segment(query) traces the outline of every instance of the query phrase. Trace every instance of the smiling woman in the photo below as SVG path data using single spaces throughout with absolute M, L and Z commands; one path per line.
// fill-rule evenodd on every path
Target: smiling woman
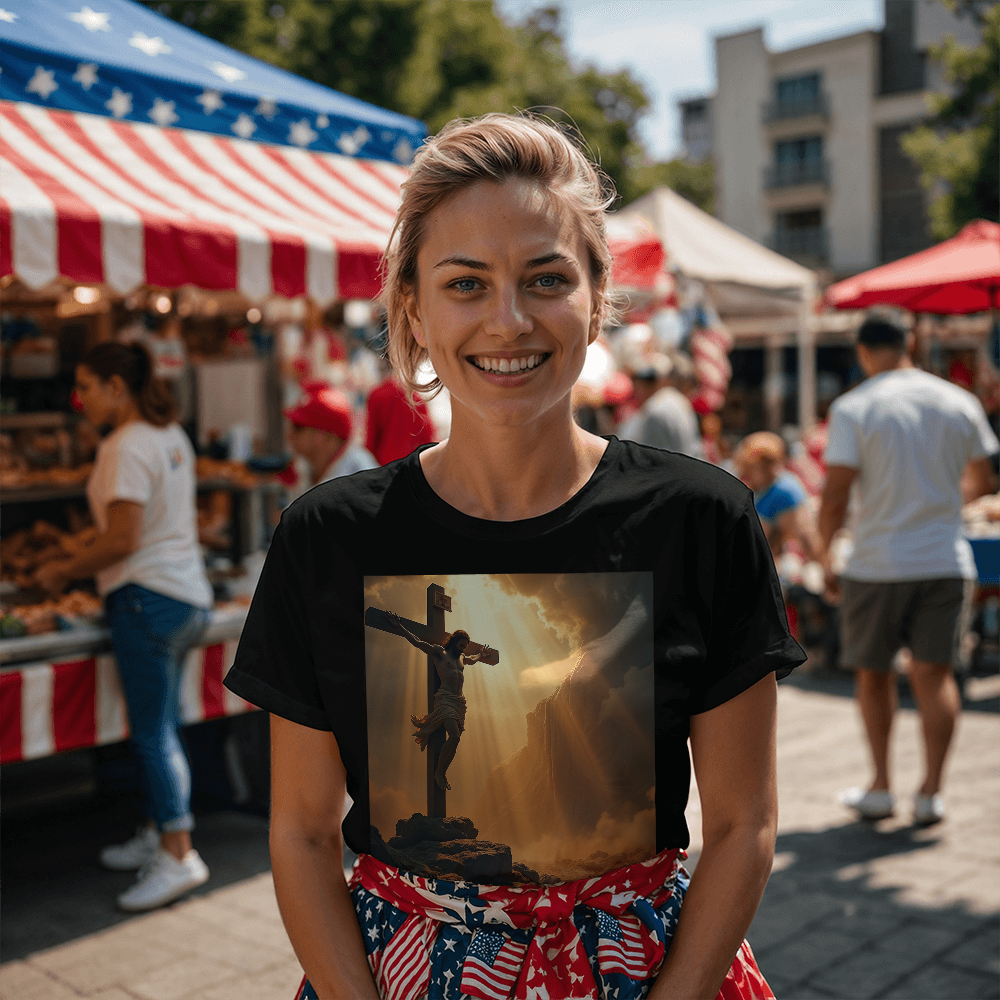
M 775 681 L 805 658 L 788 633 L 774 567 L 748 490 L 730 476 L 694 458 L 587 434 L 572 419 L 571 390 L 608 315 L 609 254 L 602 222 L 611 191 L 579 147 L 554 126 L 525 116 L 493 115 L 451 124 L 419 151 L 404 193 L 386 263 L 389 357 L 409 389 L 426 358 L 452 398 L 451 437 L 382 468 L 321 485 L 287 509 L 273 540 L 227 686 L 272 713 L 272 859 L 276 893 L 288 934 L 308 976 L 299 997 L 466 997 L 772 998 L 744 938 L 767 879 L 775 838 Z M 701 796 L 704 847 L 693 878 L 681 866 L 689 836 L 684 814 L 690 783 L 689 737 Z M 348 886 L 339 875 L 344 842 L 361 855 Z M 346 791 L 355 803 L 342 822 Z

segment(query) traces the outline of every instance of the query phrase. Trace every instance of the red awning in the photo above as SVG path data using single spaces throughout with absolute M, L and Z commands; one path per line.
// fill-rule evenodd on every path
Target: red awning
M 122 294 L 142 285 L 173 287 L 189 284 L 206 289 L 237 289 L 256 302 L 274 294 L 289 297 L 307 295 L 323 306 L 335 298 L 373 298 L 379 290 L 378 263 L 392 225 L 406 169 L 396 165 L 226 138 L 208 133 L 165 128 L 19 103 L 0 102 L 0 276 L 13 274 L 34 289 L 61 278 L 80 283 L 103 283 Z
M 842 309 L 858 309 L 876 305 L 897 305 L 916 313 L 959 314 L 981 312 L 1000 307 L 1000 224 L 983 220 L 976 220 L 968 224 L 954 237 L 926 250 L 844 280 L 829 287 L 824 296 L 824 304 Z

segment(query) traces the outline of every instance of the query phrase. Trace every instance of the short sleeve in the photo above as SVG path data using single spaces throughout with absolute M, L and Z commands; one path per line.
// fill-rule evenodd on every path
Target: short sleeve
M 116 470 L 109 501 L 124 500 L 146 505 L 152 500 L 154 493 L 154 471 L 150 466 L 146 451 L 135 434 L 125 437 L 118 449 Z
M 711 617 L 712 626 L 707 645 L 703 676 L 692 686 L 689 710 L 692 715 L 710 710 L 734 698 L 773 671 L 780 680 L 807 658 L 789 632 L 781 591 L 770 550 L 749 494 L 738 519 L 717 549 L 715 599 Z
M 831 406 L 825 456 L 825 464 L 859 469 L 861 462 L 860 448 L 856 428 L 845 412 L 835 403 Z
M 286 512 L 274 534 L 242 633 L 234 663 L 224 681 L 225 686 L 247 701 L 285 719 L 313 729 L 329 731 L 333 728 L 321 698 L 312 651 L 312 639 L 300 567 L 307 561 L 294 556 L 306 539 L 295 539 Z
M 1000 441 L 991 426 L 982 405 L 978 400 L 974 398 L 972 418 L 975 437 L 970 456 L 970 460 L 974 460 L 997 454 L 1000 449 Z

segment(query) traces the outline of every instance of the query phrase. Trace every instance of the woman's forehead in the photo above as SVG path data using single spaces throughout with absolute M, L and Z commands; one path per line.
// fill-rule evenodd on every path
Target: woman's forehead
M 543 256 L 556 251 L 582 259 L 584 248 L 576 216 L 562 198 L 557 198 L 534 182 L 513 177 L 501 184 L 489 181 L 479 181 L 453 194 L 427 215 L 420 255 L 423 263 L 436 266 L 441 255 L 476 259 L 476 253 L 514 252 L 527 258 Z

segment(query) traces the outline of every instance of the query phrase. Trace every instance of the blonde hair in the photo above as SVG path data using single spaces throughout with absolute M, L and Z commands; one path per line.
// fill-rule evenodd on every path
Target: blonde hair
M 775 433 L 766 431 L 761 431 L 750 434 L 741 441 L 738 447 L 738 458 L 743 461 L 761 461 L 773 467 L 783 464 L 787 458 L 787 449 L 784 441 L 781 436 Z
M 410 176 L 403 186 L 401 201 L 383 262 L 384 281 L 380 299 L 388 317 L 387 352 L 391 365 L 409 391 L 436 392 L 442 387 L 439 378 L 426 383 L 416 382 L 416 372 L 428 355 L 413 337 L 405 307 L 406 295 L 417 287 L 417 256 L 423 241 L 425 217 L 450 196 L 482 180 L 500 184 L 515 178 L 534 182 L 568 211 L 575 212 L 588 254 L 592 287 L 599 321 L 603 323 L 613 311 L 608 289 L 612 260 L 605 233 L 604 213 L 617 197 L 612 182 L 561 129 L 534 116 L 493 113 L 478 118 L 453 120 L 418 150 Z

